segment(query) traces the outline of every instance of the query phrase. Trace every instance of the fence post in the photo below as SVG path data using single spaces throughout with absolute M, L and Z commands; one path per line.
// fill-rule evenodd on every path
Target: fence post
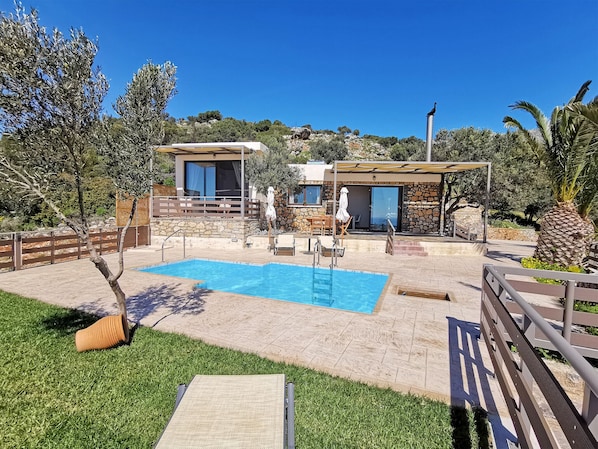
M 566 285 L 564 310 L 562 335 L 564 339 L 569 343 L 571 339 L 571 332 L 573 315 L 574 305 L 574 293 L 576 282 L 571 280 L 567 280 Z
M 13 270 L 20 270 L 22 267 L 22 237 L 21 233 L 15 233 L 13 237 Z
M 55 262 L 55 233 L 56 232 L 52 231 L 50 233 L 50 251 L 51 255 L 50 264 L 54 264 Z

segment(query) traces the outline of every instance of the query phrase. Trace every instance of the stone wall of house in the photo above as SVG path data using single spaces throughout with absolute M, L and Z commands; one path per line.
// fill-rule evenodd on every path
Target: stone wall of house
M 440 192 L 439 185 L 434 183 L 416 183 L 403 185 L 402 227 L 399 231 L 419 233 L 434 233 L 438 232 L 440 221 Z M 309 224 L 308 217 L 320 215 L 329 215 L 333 214 L 334 186 L 332 182 L 325 182 L 323 186 L 322 199 L 322 205 L 316 206 L 288 206 L 286 195 L 276 194 L 275 206 L 277 211 L 277 229 L 284 231 L 309 232 Z M 343 186 L 340 182 L 337 186 L 337 199 L 340 195 L 340 190 Z
M 396 231 L 419 233 L 438 233 L 440 220 L 440 192 L 439 185 L 434 183 L 414 183 L 403 185 L 402 229 Z M 295 232 L 308 233 L 311 227 L 307 217 L 326 215 L 332 215 L 334 202 L 334 186 L 332 182 L 324 182 L 322 193 L 322 205 L 314 206 L 289 206 L 287 195 L 276 191 L 275 198 L 275 207 L 277 215 L 276 224 L 277 231 L 284 232 L 291 231 Z M 267 223 L 265 217 L 266 202 L 262 206 L 261 219 L 259 223 L 259 230 L 267 229 Z M 336 197 L 339 198 L 343 184 L 338 183 Z M 371 181 L 366 185 L 372 185 Z M 387 184 L 379 183 L 383 186 Z
M 402 221 L 401 231 L 421 234 L 430 233 L 437 233 L 440 225 L 440 188 L 439 184 L 433 183 L 415 183 L 403 186 L 403 198 Z
M 225 219 L 217 217 L 187 218 L 179 218 L 156 218 L 152 219 L 151 224 L 152 234 L 155 236 L 168 236 L 179 230 L 183 230 L 186 237 L 218 238 L 235 239 L 245 241 L 248 236 L 259 233 L 260 227 L 260 220 L 252 219 L 229 218 Z

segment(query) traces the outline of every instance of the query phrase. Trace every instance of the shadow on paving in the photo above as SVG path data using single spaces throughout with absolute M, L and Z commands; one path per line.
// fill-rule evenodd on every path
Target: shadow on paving
M 210 291 L 197 289 L 183 293 L 177 290 L 178 286 L 161 285 L 150 287 L 140 293 L 127 297 L 127 312 L 129 321 L 138 324 L 142 320 L 153 315 L 160 316 L 150 327 L 154 327 L 163 320 L 172 315 L 197 315 L 203 312 L 205 303 L 204 296 Z M 72 333 L 91 324 L 100 317 L 110 315 L 118 314 L 116 299 L 111 303 L 107 304 L 105 300 L 84 303 L 79 306 L 81 311 L 73 310 L 71 314 L 60 319 L 56 317 L 49 318 L 47 322 L 56 322 L 57 326 L 63 329 L 65 333 Z
M 528 244 L 521 245 L 512 251 L 498 250 L 494 250 L 492 244 L 488 245 L 488 250 L 486 256 L 488 258 L 497 261 L 506 261 L 508 260 L 516 262 L 520 262 L 522 258 L 527 257 L 533 255 L 534 250 L 536 247 L 536 243 L 530 243 Z M 521 254 L 522 248 L 527 248 L 529 255 Z
M 185 315 L 196 315 L 203 312 L 205 301 L 203 297 L 208 291 L 198 289 L 182 294 L 171 286 L 162 285 L 162 286 L 151 287 L 140 293 L 127 298 L 127 309 L 129 320 L 136 323 L 130 331 L 130 340 L 132 340 L 141 320 L 158 312 L 164 314 L 149 327 L 154 327 L 161 321 L 174 314 Z M 103 316 L 114 314 L 116 302 L 108 307 L 95 302 L 89 302 L 81 305 L 82 310 L 66 309 L 47 317 L 41 321 L 41 325 L 47 330 L 61 336 L 73 335 L 79 330 L 90 326 Z
M 152 315 L 157 312 L 165 314 L 155 321 L 150 327 L 154 327 L 163 320 L 168 317 L 175 314 L 180 315 L 197 315 L 203 312 L 205 303 L 204 297 L 208 292 L 207 290 L 197 289 L 182 294 L 176 290 L 173 286 L 162 285 L 149 288 L 139 294 L 128 297 L 127 302 L 127 309 L 131 319 L 138 322 L 147 317 Z
M 508 449 L 508 441 L 516 442 L 518 438 L 502 425 L 490 385 L 490 379 L 494 376 L 493 372 L 485 367 L 480 348 L 480 325 L 476 323 L 460 320 L 453 317 L 447 317 L 448 321 L 451 393 L 451 401 L 454 407 L 452 419 L 455 425 L 462 419 L 458 411 L 468 405 L 474 410 L 485 405 L 488 420 L 491 424 L 497 449 Z M 454 439 L 463 441 L 466 436 L 454 434 Z M 478 422 L 482 417 L 478 416 L 475 423 L 477 428 Z M 454 430 L 463 428 L 453 425 Z

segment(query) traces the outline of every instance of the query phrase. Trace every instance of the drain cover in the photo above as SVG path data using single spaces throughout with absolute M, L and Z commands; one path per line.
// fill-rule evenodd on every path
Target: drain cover
M 396 294 L 400 295 L 418 297 L 430 299 L 449 301 L 451 300 L 449 294 L 440 292 L 422 290 L 410 288 L 404 288 L 398 285 L 396 292 Z

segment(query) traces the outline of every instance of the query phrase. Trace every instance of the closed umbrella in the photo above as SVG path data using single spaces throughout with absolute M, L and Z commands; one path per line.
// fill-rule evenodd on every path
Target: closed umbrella
M 270 186 L 268 189 L 267 196 L 267 205 L 266 214 L 265 212 L 266 217 L 269 222 L 272 222 L 276 220 L 276 211 L 274 207 L 274 188 Z
M 268 238 L 270 248 L 273 248 L 273 238 L 271 234 L 272 223 L 276 221 L 276 211 L 274 207 L 274 187 L 270 186 L 267 193 L 267 206 L 265 215 L 268 223 L 268 234 L 269 240 Z
M 339 208 L 336 215 L 336 219 L 344 223 L 348 221 L 350 217 L 349 213 L 347 212 L 348 204 L 348 189 L 345 187 L 343 187 L 340 192 L 339 204 Z
M 342 187 L 340 193 L 339 204 L 339 208 L 336 214 L 336 219 L 344 224 L 347 223 L 346 226 L 342 227 L 341 235 L 341 239 L 343 240 L 345 231 L 349 221 L 350 217 L 349 213 L 347 212 L 348 204 L 348 190 L 346 187 Z

